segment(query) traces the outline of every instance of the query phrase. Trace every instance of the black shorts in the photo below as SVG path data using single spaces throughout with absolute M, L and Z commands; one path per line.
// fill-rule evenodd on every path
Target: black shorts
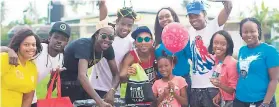
M 190 106 L 193 107 L 215 107 L 215 105 L 213 103 L 213 98 L 219 93 L 219 89 L 217 88 L 193 88 L 191 89 L 190 100 L 191 98 L 190 102 Z
M 235 98 L 233 103 L 233 107 L 250 107 L 250 104 L 255 104 L 256 106 L 257 107 L 261 105 L 263 101 L 263 100 L 256 102 L 243 102 L 239 100 L 236 98 Z M 276 107 L 276 104 L 275 97 L 273 97 L 270 103 L 269 107 Z
M 75 81 L 62 81 L 61 84 L 61 96 L 65 97 L 69 97 L 72 103 L 76 100 L 85 100 L 90 98 L 89 96 L 79 83 Z

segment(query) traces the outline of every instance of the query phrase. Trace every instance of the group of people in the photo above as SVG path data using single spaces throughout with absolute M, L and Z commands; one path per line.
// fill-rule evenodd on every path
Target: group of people
M 200 107 L 276 107 L 275 97 L 274 95 L 278 81 L 279 63 L 279 52 L 273 47 L 260 41 L 262 35 L 260 22 L 254 18 L 245 18 L 240 23 L 240 35 L 247 45 L 241 47 L 238 53 L 238 59 L 233 58 L 234 42 L 229 33 L 223 29 L 232 9 L 232 5 L 231 1 L 223 1 L 224 7 L 216 18 L 208 21 L 205 5 L 202 1 L 194 1 L 187 4 L 187 16 L 192 26 L 188 31 L 190 40 L 184 49 L 174 54 L 167 49 L 162 42 L 161 36 L 163 30 L 169 23 L 176 22 L 180 23 L 177 15 L 173 9 L 169 7 L 160 9 L 157 13 L 155 21 L 154 36 L 150 29 L 145 26 L 141 26 L 131 33 L 132 28 L 137 18 L 137 14 L 131 8 L 125 7 L 117 11 L 117 15 L 116 24 L 110 24 L 107 15 L 107 7 L 105 1 L 100 1 L 99 5 L 100 13 L 99 17 L 100 21 L 96 26 L 96 32 L 89 38 L 81 38 L 68 43 L 71 32 L 69 25 L 63 22 L 57 22 L 52 26 L 48 39 L 44 41 L 40 41 L 39 37 L 31 30 L 27 28 L 22 29 L 15 33 L 9 45 L 1 47 L 1 106 L 4 107 L 36 107 L 37 98 L 35 92 L 36 84 L 53 72 L 60 72 L 61 76 L 61 88 L 62 96 L 68 96 L 72 102 L 77 100 L 94 99 L 99 107 L 111 107 L 114 103 L 114 97 L 119 98 L 121 93 L 119 84 L 127 82 L 130 76 L 137 74 L 136 70 L 132 65 L 138 62 L 147 75 L 149 80 L 153 85 L 152 90 L 156 99 L 154 102 L 149 102 L 150 106 L 165 107 L 179 107 L 183 106 Z M 86 76 L 89 67 L 93 67 L 90 77 Z

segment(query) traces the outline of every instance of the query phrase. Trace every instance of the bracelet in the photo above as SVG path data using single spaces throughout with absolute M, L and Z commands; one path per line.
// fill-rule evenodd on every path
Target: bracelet
M 113 88 L 110 89 L 113 90 L 115 92 L 117 91 Z
M 265 103 L 261 103 L 261 106 L 265 107 L 269 107 L 269 104 Z

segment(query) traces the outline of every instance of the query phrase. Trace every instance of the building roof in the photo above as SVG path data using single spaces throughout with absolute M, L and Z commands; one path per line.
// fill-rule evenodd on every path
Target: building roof
M 80 16 L 74 17 L 68 18 L 70 17 L 64 17 L 60 20 L 65 21 L 71 21 L 83 19 L 92 18 L 97 18 L 100 16 L 98 14 L 94 14 L 92 15 Z M 136 12 L 136 13 L 141 14 L 157 14 L 157 11 L 153 10 L 139 10 L 137 11 Z M 111 13 L 108 13 L 108 16 L 112 17 L 117 15 L 116 14 L 115 12 Z M 181 12 L 176 14 L 178 14 L 178 16 L 186 16 L 186 14 L 182 14 Z
M 99 17 L 99 14 L 94 14 L 92 15 L 79 16 L 75 17 L 64 17 L 60 20 L 70 23 L 79 23 L 80 21 L 80 19 L 84 19 L 97 18 Z M 135 12 L 138 14 L 151 14 L 156 15 L 158 11 L 159 10 L 142 10 L 142 9 Z M 239 23 L 240 21 L 240 19 L 233 17 L 229 17 L 229 21 L 228 19 L 227 23 Z M 178 14 L 176 15 L 181 16 L 186 16 L 186 11 L 185 13 L 180 11 L 176 13 Z M 112 12 L 108 13 L 108 16 L 111 17 L 115 17 L 116 15 L 116 13 L 115 12 Z M 210 16 L 208 15 L 209 20 L 213 19 L 217 16 Z

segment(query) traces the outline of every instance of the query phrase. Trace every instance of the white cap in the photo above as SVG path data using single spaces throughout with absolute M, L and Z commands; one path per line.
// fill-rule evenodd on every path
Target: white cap
M 100 21 L 96 24 L 96 31 L 97 31 L 102 28 L 109 27 L 114 28 L 112 26 L 108 25 L 109 21 L 109 17 L 107 16 L 104 20 Z

